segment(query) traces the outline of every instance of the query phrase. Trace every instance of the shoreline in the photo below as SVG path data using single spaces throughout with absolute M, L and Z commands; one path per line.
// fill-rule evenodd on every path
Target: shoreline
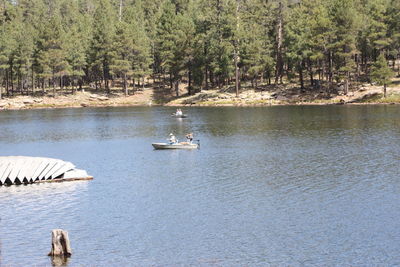
M 47 95 L 38 97 L 32 96 L 17 96 L 0 99 L 0 111 L 13 110 L 48 109 L 75 108 L 108 107 L 143 107 L 158 106 L 181 107 L 258 107 L 281 106 L 312 106 L 345 105 L 395 105 L 400 104 L 400 87 L 390 88 L 389 93 L 387 98 L 382 98 L 381 88 L 372 86 L 367 88 L 351 92 L 347 95 L 339 94 L 328 96 L 322 92 L 312 92 L 302 93 L 298 90 L 288 89 L 284 89 L 277 92 L 273 91 L 247 89 L 240 92 L 239 97 L 229 90 L 211 90 L 203 91 L 194 95 L 183 95 L 178 98 L 170 97 L 162 101 L 155 99 L 154 89 L 148 88 L 133 95 L 126 96 L 120 93 L 114 93 L 108 94 L 102 93 L 81 91 L 74 94 L 64 94 L 60 93 L 55 97 Z
M 23 107 L 16 107 L 12 106 L 10 107 L 0 108 L 0 112 L 3 111 L 29 110 L 52 109 L 67 109 L 90 108 L 96 108 L 119 107 L 230 107 L 235 108 L 258 107 L 266 107 L 289 106 L 362 106 L 393 105 L 400 105 L 400 102 L 389 102 L 385 103 L 379 102 L 369 102 L 361 103 L 363 102 L 345 103 L 323 103 L 313 102 L 291 103 L 259 104 L 234 103 L 226 104 L 214 103 L 202 104 L 173 104 L 169 103 L 163 104 L 151 104 L 151 105 L 143 103 L 131 103 L 117 104 L 113 103 L 109 104 L 107 103 L 89 104 L 81 105 L 78 103 L 73 103 L 65 105 L 26 105 Z

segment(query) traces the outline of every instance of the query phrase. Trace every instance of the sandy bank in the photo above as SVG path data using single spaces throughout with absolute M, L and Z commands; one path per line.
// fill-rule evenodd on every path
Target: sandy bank
M 328 105 L 351 104 L 400 104 L 400 77 L 398 82 L 388 88 L 388 98 L 382 98 L 382 86 L 363 85 L 356 89 L 351 90 L 346 96 L 340 91 L 333 94 L 328 94 L 322 90 L 302 90 L 294 84 L 271 86 L 266 85 L 255 88 L 243 88 L 237 97 L 233 87 L 229 87 L 211 90 L 205 90 L 194 95 L 188 96 L 185 90 L 182 90 L 182 97 L 176 98 L 167 94 L 161 101 L 159 97 L 159 89 L 148 88 L 142 91 L 137 92 L 133 95 L 126 96 L 120 92 L 116 93 L 108 94 L 92 92 L 78 92 L 74 94 L 60 94 L 55 97 L 51 96 L 36 97 L 26 96 L 19 96 L 1 99 L 0 102 L 0 110 L 29 109 L 43 108 L 92 107 L 125 106 L 146 106 L 158 104 L 168 106 L 263 106 L 286 105 Z
M 394 85 L 388 88 L 388 96 L 383 99 L 383 91 L 381 86 L 375 86 L 367 84 L 359 86 L 359 88 L 353 89 L 345 95 L 340 89 L 334 93 L 328 94 L 323 90 L 314 89 L 312 90 L 301 90 L 296 84 L 290 84 L 274 86 L 261 86 L 257 88 L 243 88 L 237 97 L 232 87 L 216 90 L 205 90 L 192 96 L 186 96 L 170 101 L 165 105 L 174 106 L 261 106 L 284 105 L 325 105 L 348 104 L 400 104 L 400 85 L 395 83 Z
M 134 95 L 125 96 L 122 94 L 107 94 L 83 92 L 78 92 L 74 94 L 60 94 L 55 97 L 51 96 L 38 97 L 26 96 L 19 96 L 1 99 L 0 102 L 0 110 L 30 109 L 46 108 L 89 107 L 121 106 L 141 106 L 152 105 L 152 90 L 139 91 Z

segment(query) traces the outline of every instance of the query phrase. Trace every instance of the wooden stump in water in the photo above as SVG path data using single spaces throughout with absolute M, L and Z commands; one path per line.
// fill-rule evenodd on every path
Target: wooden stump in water
M 52 247 L 51 252 L 47 255 L 52 256 L 64 256 L 68 257 L 71 256 L 72 252 L 68 235 L 68 232 L 61 229 L 54 229 L 52 232 Z

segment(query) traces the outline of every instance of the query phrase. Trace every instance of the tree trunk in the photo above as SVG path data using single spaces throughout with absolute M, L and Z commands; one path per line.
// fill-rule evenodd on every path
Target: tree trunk
M 384 87 L 384 93 L 383 91 L 384 95 L 384 99 L 385 98 L 387 97 L 387 85 L 385 82 Z
M 6 70 L 6 93 L 8 97 L 9 95 L 9 77 L 8 70 Z
M 192 95 L 192 78 L 191 71 L 189 68 L 188 75 L 188 95 Z
M 239 95 L 239 83 L 240 85 L 239 70 L 238 64 L 239 58 L 239 52 L 237 47 L 238 47 L 239 40 L 237 39 L 235 39 L 234 57 L 235 69 L 235 83 L 236 97 L 240 96 Z M 239 29 L 239 1 L 237 0 L 236 3 L 236 30 L 238 33 Z
M 31 79 L 32 91 L 32 95 L 34 95 L 35 89 L 35 82 L 34 75 L 33 64 L 31 67 Z
M 105 85 L 105 88 L 108 94 L 111 92 L 110 86 L 109 83 L 110 76 L 109 73 L 109 66 L 107 60 L 108 59 L 104 59 L 103 64 L 103 77 Z
M 112 93 L 111 92 L 111 89 L 109 83 L 109 81 L 108 76 L 105 81 L 105 86 L 108 94 Z
M 205 89 L 207 90 L 209 89 L 209 85 L 208 80 L 209 80 L 208 73 L 208 68 L 206 64 L 205 71 Z
M 303 70 L 303 63 L 300 63 L 299 66 L 299 73 L 300 83 L 301 89 L 304 89 L 304 85 Z
M 275 84 L 279 84 L 278 83 L 281 78 L 283 65 L 282 52 L 283 28 L 282 8 L 282 2 L 279 2 L 278 17 L 278 21 L 277 38 L 276 43 L 277 41 L 277 54 L 276 59 L 275 78 Z
M 54 69 L 53 71 L 52 79 L 53 91 L 53 97 L 56 97 L 55 82 L 55 78 Z
M 42 81 L 42 93 L 44 97 L 45 94 L 45 80 L 43 77 L 41 83 Z
M 122 18 L 122 7 L 123 3 L 121 2 L 124 0 L 120 0 L 119 7 L 119 22 L 121 22 Z
M 235 67 L 235 87 L 236 97 L 240 96 L 239 95 L 239 82 L 240 84 L 239 78 L 240 80 L 239 75 L 238 58 L 238 54 L 236 48 L 235 49 L 234 61 Z
M 310 81 L 312 88 L 314 85 L 314 78 L 313 73 L 311 60 L 309 58 L 308 62 L 309 72 L 310 77 Z
M 19 68 L 16 75 L 17 77 L 17 86 L 16 90 L 18 93 L 18 91 L 22 92 L 21 87 L 21 74 Z
M 179 90 L 179 86 L 180 82 L 181 81 L 177 80 L 174 82 L 174 84 L 176 95 L 178 98 L 180 95 Z
M 72 255 L 72 251 L 70 245 L 69 237 L 68 236 L 68 232 L 61 229 L 54 229 L 52 232 L 52 247 L 51 252 L 47 255 L 52 256 L 64 256 L 68 257 Z
M 128 91 L 127 82 L 126 73 L 124 73 L 123 78 L 123 87 L 125 95 L 126 96 L 128 96 Z
M 12 67 L 13 69 L 13 65 L 11 62 L 10 69 L 10 74 L 11 90 L 11 95 L 14 95 L 14 81 L 13 72 Z
M 165 72 L 166 71 L 162 70 L 162 75 L 163 79 L 162 86 L 164 89 L 166 85 L 165 86 L 166 82 L 166 79 Z

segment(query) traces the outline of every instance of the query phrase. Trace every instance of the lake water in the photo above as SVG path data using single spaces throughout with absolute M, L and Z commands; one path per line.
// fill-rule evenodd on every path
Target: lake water
M 51 248 L 51 229 L 59 228 L 69 231 L 73 254 L 66 266 L 389 266 L 400 265 L 400 106 L 308 106 L 304 107 L 227 108 L 184 108 L 189 115 L 188 119 L 174 119 L 170 115 L 175 109 L 164 107 L 100 108 L 11 111 L 0 111 L 0 156 L 17 155 L 52 157 L 70 161 L 96 178 L 91 181 L 0 187 L 0 266 L 52 266 L 52 261 L 47 255 Z M 195 139 L 201 139 L 201 149 L 189 151 L 154 151 L 150 143 L 164 141 L 171 131 L 182 139 L 187 132 L 195 132 Z

